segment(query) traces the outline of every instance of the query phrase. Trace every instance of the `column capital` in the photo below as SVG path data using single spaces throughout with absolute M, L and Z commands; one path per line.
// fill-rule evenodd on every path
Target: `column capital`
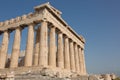
M 8 33 L 8 39 L 10 37 L 9 33 L 11 32 L 8 30 L 4 30 L 3 33 Z
M 41 19 L 41 22 L 47 22 L 49 21 L 45 18 Z
M 82 51 L 83 49 L 84 51 L 84 48 L 80 47 Z
M 77 43 L 75 42 L 73 42 L 76 47 L 77 45 Z
M 33 22 L 31 22 L 27 24 L 28 26 L 33 25 L 31 26 L 35 26 L 35 23 Z
M 4 30 L 3 33 L 5 32 L 9 32 L 9 30 Z
M 81 48 L 80 44 L 79 46 L 78 44 L 78 48 Z
M 50 24 L 47 26 L 50 28 L 56 28 L 54 25 Z
M 19 26 L 15 28 L 15 30 L 18 29 L 22 30 L 22 28 L 23 27 Z
M 56 27 L 53 23 L 48 21 L 48 27 L 50 28 L 52 27 L 56 28 Z
M 78 48 L 79 46 L 75 41 L 74 43 Z
M 74 42 L 70 37 L 69 40 L 70 42 Z
M 69 37 L 65 34 L 63 34 L 63 38 L 68 38 L 69 40 Z
M 62 31 L 61 31 L 57 29 L 57 33 L 59 34 L 63 34 Z

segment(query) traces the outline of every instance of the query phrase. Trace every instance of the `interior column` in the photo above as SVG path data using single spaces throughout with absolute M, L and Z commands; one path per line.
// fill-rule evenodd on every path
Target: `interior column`
M 36 66 L 38 65 L 39 55 L 39 50 L 40 46 L 39 48 L 40 42 L 39 44 L 40 38 L 40 27 L 38 27 L 36 34 L 36 35 L 35 48 L 33 60 L 33 65 Z

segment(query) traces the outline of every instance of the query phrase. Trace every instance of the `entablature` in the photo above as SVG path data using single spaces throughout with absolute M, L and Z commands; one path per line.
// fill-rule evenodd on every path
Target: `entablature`
M 53 7 L 48 3 L 45 3 L 45 4 L 38 6 L 37 6 L 33 9 L 35 9 L 35 12 L 27 14 L 28 15 L 24 15 L 20 17 L 18 17 L 14 19 L 8 20 L 4 22 L 0 22 L 0 33 L 1 33 L 6 30 L 12 29 L 16 29 L 14 28 L 21 26 L 25 26 L 31 23 L 39 23 L 41 20 L 46 19 L 51 22 L 56 26 L 60 26 L 61 30 L 62 28 L 65 32 L 69 31 L 68 32 L 70 35 L 71 33 L 73 37 L 73 34 L 75 39 L 76 37 L 76 39 L 79 43 L 79 39 L 83 45 L 85 43 L 85 39 L 84 38 L 79 36 L 65 21 L 61 18 L 61 12 Z M 66 29 L 67 31 L 65 31 Z

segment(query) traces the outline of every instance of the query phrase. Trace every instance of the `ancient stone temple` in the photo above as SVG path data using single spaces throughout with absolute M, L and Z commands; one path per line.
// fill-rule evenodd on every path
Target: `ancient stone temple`
M 9 20 L 3 21 L 5 22 L 0 22 L 0 35 L 3 35 L 2 41 L 0 47 L 1 45 L 0 52 L 0 73 L 3 72 L 5 73 L 5 70 L 10 72 L 10 71 L 15 73 L 15 71 L 23 70 L 29 68 L 29 70 L 40 69 L 47 68 L 54 72 L 55 71 L 61 72 L 64 71 L 74 73 L 81 75 L 87 75 L 86 71 L 84 55 L 84 46 L 85 42 L 84 38 L 76 33 L 61 17 L 61 12 L 53 7 L 48 3 L 47 3 L 34 7 L 34 12 L 21 16 Z M 26 46 L 25 53 L 22 59 L 22 64 L 21 66 L 21 61 L 19 61 L 20 56 L 20 45 L 22 45 L 21 41 L 22 39 L 21 33 L 24 28 L 28 28 Z M 8 63 L 8 46 L 10 38 L 9 34 L 10 35 L 12 31 L 15 31 L 14 40 L 12 50 L 11 56 L 10 54 Z M 8 64 L 9 64 L 7 67 L 5 66 Z M 37 25 L 37 29 L 36 27 Z

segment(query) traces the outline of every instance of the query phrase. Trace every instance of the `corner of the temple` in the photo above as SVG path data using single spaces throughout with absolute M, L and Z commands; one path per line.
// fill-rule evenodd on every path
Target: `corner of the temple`
M 51 4 L 48 2 L 45 3 L 34 7 L 35 11 L 36 10 L 40 8 Z
M 84 37 L 81 35 L 79 35 L 79 36 L 83 43 L 85 43 L 86 42 Z

